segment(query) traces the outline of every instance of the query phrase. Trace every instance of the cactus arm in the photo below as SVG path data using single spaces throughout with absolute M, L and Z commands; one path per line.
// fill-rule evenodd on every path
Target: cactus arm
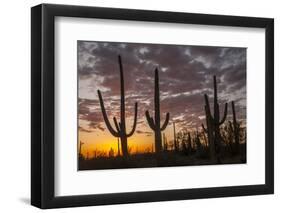
M 146 111 L 145 113 L 147 121 L 151 129 L 154 130 L 155 128 L 155 124 L 153 120 L 153 117 L 152 119 L 149 113 L 149 111 Z
M 209 99 L 207 94 L 204 94 L 205 102 L 205 109 L 209 114 L 210 110 Z
M 207 115 L 212 123 L 214 122 L 214 119 L 212 115 L 211 114 L 210 106 L 209 101 L 208 95 L 206 94 L 204 95 L 205 101 L 205 107 L 206 117 Z
M 219 125 L 223 124 L 225 122 L 227 115 L 228 103 L 225 103 L 224 114 L 222 119 L 219 123 Z
M 204 125 L 205 124 L 201 124 L 203 131 L 207 133 L 208 132 Z
M 235 120 L 236 120 L 236 116 L 235 107 L 234 101 L 231 101 L 232 108 L 233 118 Z
M 132 129 L 130 133 L 126 135 L 128 136 L 126 137 L 128 137 L 132 136 L 135 131 L 137 122 L 137 117 L 138 105 L 136 101 L 135 106 L 134 121 Z
M 113 120 L 118 133 L 120 134 L 120 123 L 118 127 L 118 123 L 116 117 L 113 117 Z
M 166 117 L 165 121 L 162 126 L 160 130 L 162 131 L 165 130 L 165 129 L 167 126 L 169 122 L 169 120 L 170 114 L 168 113 L 166 113 Z
M 103 100 L 100 90 L 97 91 L 98 93 L 100 103 L 101 109 L 105 123 L 109 131 L 113 136 L 118 137 L 119 137 L 119 136 L 118 132 L 115 131 L 111 125 L 108 119 L 108 117 L 105 109 Z
M 237 123 L 236 116 L 235 108 L 234 101 L 231 102 L 232 106 L 233 120 L 234 125 L 235 127 Z

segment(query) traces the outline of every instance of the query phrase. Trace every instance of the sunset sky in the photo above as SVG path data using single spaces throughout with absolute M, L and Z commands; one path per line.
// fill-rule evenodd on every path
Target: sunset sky
M 153 133 L 147 123 L 145 116 L 146 109 L 153 113 L 154 105 L 153 101 L 154 95 L 154 71 L 157 66 L 159 70 L 160 97 L 162 124 L 166 113 L 170 111 L 170 123 L 164 131 L 169 141 L 173 139 L 173 128 L 171 121 L 175 121 L 177 131 L 184 129 L 191 130 L 201 130 L 201 123 L 205 124 L 204 101 L 204 94 L 209 94 L 211 107 L 213 106 L 213 75 L 217 75 L 219 101 L 223 104 L 226 102 L 235 101 L 238 119 L 246 121 L 246 48 L 220 47 L 192 46 L 156 44 L 118 43 L 108 42 L 78 41 L 78 84 L 79 88 L 78 107 L 79 141 L 83 141 L 82 154 L 92 156 L 95 149 L 108 152 L 111 147 L 117 152 L 117 139 L 111 135 L 105 126 L 98 99 L 97 90 L 101 90 L 108 116 L 113 127 L 113 115 L 119 120 L 120 108 L 120 81 L 118 61 L 118 55 L 121 55 L 124 69 L 127 132 L 131 131 L 131 125 L 133 121 L 134 103 L 138 101 L 138 120 L 135 134 L 128 139 L 129 147 L 140 152 L 147 148 L 151 149 L 154 139 Z M 228 120 L 232 117 L 231 108 L 229 104 L 228 113 Z

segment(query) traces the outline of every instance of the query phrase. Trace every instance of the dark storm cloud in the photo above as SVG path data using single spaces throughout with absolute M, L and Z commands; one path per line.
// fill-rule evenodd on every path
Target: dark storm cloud
M 187 125 L 194 128 L 201 125 L 204 120 L 204 101 L 203 94 L 209 94 L 211 106 L 212 105 L 213 89 L 213 75 L 217 76 L 219 99 L 221 104 L 234 100 L 236 104 L 237 115 L 242 119 L 246 118 L 246 48 L 218 47 L 172 45 L 152 44 L 117 43 L 101 42 L 94 42 L 78 41 L 78 62 L 79 88 L 83 88 L 83 94 L 79 95 L 85 97 L 79 100 L 79 118 L 89 122 L 89 128 L 98 128 L 99 124 L 104 123 L 100 110 L 99 102 L 96 93 L 97 88 L 101 90 L 107 112 L 109 117 L 119 115 L 120 107 L 120 81 L 118 59 L 118 55 L 122 55 L 125 82 L 126 100 L 126 115 L 127 119 L 133 119 L 134 111 L 134 103 L 138 102 L 139 106 L 138 119 L 145 120 L 144 115 L 146 109 L 153 110 L 154 106 L 154 71 L 157 66 L 159 70 L 159 83 L 161 94 L 161 116 L 165 116 L 165 112 L 170 112 L 171 119 L 183 125 Z M 231 114 L 231 109 L 229 105 L 228 113 Z

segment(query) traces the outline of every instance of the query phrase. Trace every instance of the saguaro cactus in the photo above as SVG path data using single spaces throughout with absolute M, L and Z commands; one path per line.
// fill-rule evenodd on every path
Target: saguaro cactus
M 176 151 L 180 150 L 178 148 L 178 142 L 177 138 L 176 134 L 177 136 L 176 131 L 175 122 L 173 122 L 173 126 L 174 136 L 174 150 Z
M 119 137 L 117 137 L 117 142 L 118 154 L 118 158 L 120 155 L 120 150 L 119 141 Z
M 188 154 L 191 154 L 192 150 L 192 141 L 190 132 L 188 132 L 187 143 L 187 148 Z
M 209 149 L 210 156 L 212 160 L 215 160 L 216 156 L 216 152 L 214 138 L 213 130 L 214 131 L 212 123 L 211 125 L 210 116 L 206 115 L 209 113 L 205 104 L 206 123 L 207 127 L 203 126 L 205 125 L 203 123 L 202 126 L 203 131 L 207 134 L 207 140 L 208 140 L 207 142 Z
M 232 106 L 233 120 L 232 124 L 233 122 L 233 130 L 234 136 L 235 148 L 235 152 L 238 152 L 239 151 L 240 137 L 240 125 L 237 121 L 236 116 L 235 106 L 234 101 L 231 102 Z
M 198 131 L 196 131 L 195 137 L 194 141 L 196 146 L 196 152 L 199 158 L 200 157 L 201 157 L 203 153 L 203 149 L 200 139 Z
M 118 124 L 116 117 L 113 117 L 114 125 L 115 123 L 116 130 L 112 127 L 109 121 L 104 105 L 103 99 L 100 90 L 97 91 L 98 93 L 101 109 L 106 126 L 110 133 L 115 137 L 119 137 L 121 142 L 121 147 L 123 156 L 126 157 L 129 155 L 128 150 L 127 142 L 127 138 L 133 135 L 135 131 L 137 122 L 137 113 L 138 105 L 136 101 L 135 106 L 134 120 L 132 129 L 128 134 L 126 131 L 125 107 L 125 99 L 123 69 L 121 57 L 119 54 L 118 59 L 120 71 L 120 88 L 121 92 L 120 105 L 121 105 L 120 110 L 120 121 Z
M 164 132 L 163 134 L 163 150 L 166 151 L 168 150 L 168 147 L 167 138 Z
M 80 140 L 79 149 L 79 158 L 82 158 L 83 157 L 82 152 L 82 146 L 85 144 L 81 141 Z
M 207 129 L 205 129 L 208 135 L 209 142 L 211 155 L 211 158 L 216 158 L 219 163 L 220 163 L 220 157 L 219 155 L 221 146 L 221 142 L 220 127 L 225 121 L 227 116 L 227 111 L 228 105 L 229 104 L 225 103 L 224 113 L 222 119 L 220 119 L 220 113 L 217 94 L 217 87 L 216 76 L 213 76 L 214 92 L 214 109 L 213 116 L 212 116 L 210 108 L 209 99 L 207 94 L 204 95 L 205 101 L 205 107 L 206 119 Z
M 226 140 L 228 143 L 228 144 L 230 147 L 231 152 L 233 152 L 233 141 L 234 133 L 233 126 L 231 121 L 228 121 L 228 125 L 227 125 L 223 128 L 225 129 L 224 133 L 225 131 L 225 136 Z
M 208 147 L 209 146 L 207 136 L 206 138 L 206 133 L 204 129 L 205 128 L 203 124 L 202 123 L 203 128 L 201 132 L 201 134 L 202 134 L 205 146 L 206 147 Z
M 159 90 L 159 81 L 158 70 L 156 67 L 155 72 L 155 80 L 154 99 L 154 119 L 151 117 L 148 110 L 145 113 L 147 121 L 150 127 L 154 132 L 155 138 L 155 149 L 156 153 L 160 153 L 158 152 L 162 151 L 162 146 L 161 131 L 165 130 L 166 126 L 167 127 L 169 120 L 169 113 L 170 112 L 166 113 L 166 117 L 164 122 L 162 126 L 160 128 L 160 109 Z

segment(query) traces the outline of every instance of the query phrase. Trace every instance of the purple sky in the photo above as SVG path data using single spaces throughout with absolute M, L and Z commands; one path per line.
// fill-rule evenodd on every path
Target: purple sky
M 122 55 L 125 81 L 126 105 L 126 114 L 128 120 L 133 120 L 133 108 L 136 101 L 139 105 L 137 134 L 144 134 L 151 135 L 146 121 L 144 112 L 148 109 L 153 111 L 154 85 L 154 70 L 157 66 L 159 70 L 159 78 L 161 109 L 162 123 L 166 112 L 170 112 L 170 120 L 176 121 L 179 128 L 186 128 L 188 129 L 200 127 L 201 123 L 205 123 L 204 110 L 204 93 L 209 94 L 211 106 L 213 106 L 213 75 L 217 75 L 218 87 L 218 96 L 221 104 L 226 102 L 235 101 L 236 105 L 237 117 L 242 120 L 246 120 L 246 48 L 196 46 L 153 44 L 121 43 L 105 42 L 83 41 L 78 41 L 78 65 L 79 87 L 79 123 L 80 131 L 86 132 L 101 131 L 106 130 L 101 112 L 97 94 L 97 89 L 101 90 L 110 121 L 114 114 L 119 118 L 120 104 L 120 95 L 118 55 Z M 228 119 L 232 116 L 230 105 L 228 111 Z M 221 105 L 221 112 L 224 107 Z

